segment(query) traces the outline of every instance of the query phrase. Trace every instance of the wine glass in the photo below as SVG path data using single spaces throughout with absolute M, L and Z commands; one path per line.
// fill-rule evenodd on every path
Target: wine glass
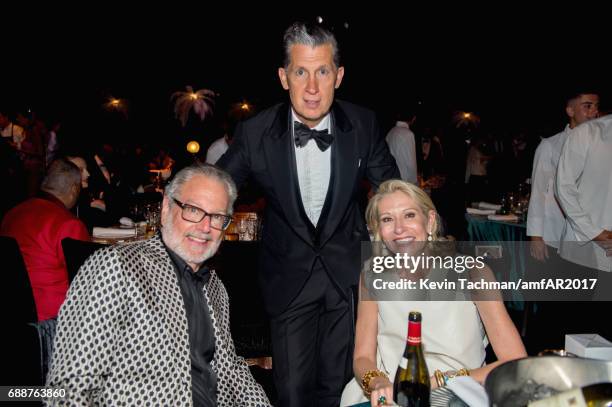
M 238 219 L 238 224 L 239 240 L 243 241 L 245 240 L 249 240 L 247 239 L 248 225 L 246 217 L 242 217 Z

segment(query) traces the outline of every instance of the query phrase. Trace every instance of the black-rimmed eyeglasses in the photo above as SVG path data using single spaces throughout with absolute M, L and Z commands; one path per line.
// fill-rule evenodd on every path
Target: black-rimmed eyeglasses
M 173 201 L 181 208 L 181 215 L 183 220 L 194 223 L 198 223 L 208 216 L 210 217 L 210 226 L 215 229 L 220 230 L 226 230 L 229 226 L 232 220 L 231 216 L 223 214 L 212 214 L 207 212 L 202 209 L 182 202 L 173 197 Z

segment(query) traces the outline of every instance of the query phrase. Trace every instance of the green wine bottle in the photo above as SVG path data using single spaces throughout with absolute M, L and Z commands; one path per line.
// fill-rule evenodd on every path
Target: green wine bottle
M 398 406 L 405 407 L 429 407 L 430 403 L 430 390 L 431 388 L 429 375 L 422 347 L 421 338 L 421 322 L 422 318 L 420 313 L 412 310 L 409 315 L 407 343 L 404 352 L 403 356 L 396 372 L 394 383 L 394 400 Z

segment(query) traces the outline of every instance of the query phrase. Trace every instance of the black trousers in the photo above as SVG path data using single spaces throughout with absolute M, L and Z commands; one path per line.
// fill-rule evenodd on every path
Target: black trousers
M 352 357 L 354 333 L 350 293 L 342 293 L 331 280 L 321 264 L 317 262 L 311 275 L 298 295 L 283 313 L 271 319 L 274 379 L 278 395 L 278 406 L 333 406 L 338 407 L 343 388 L 352 376 Z

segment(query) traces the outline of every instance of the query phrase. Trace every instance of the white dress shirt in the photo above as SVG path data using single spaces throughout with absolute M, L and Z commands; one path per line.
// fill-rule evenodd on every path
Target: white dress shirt
M 560 256 L 568 260 L 589 267 L 607 271 L 612 271 L 612 258 L 606 257 L 605 251 L 591 240 L 605 230 L 612 230 L 612 114 L 584 123 L 572 130 L 563 147 L 557 171 L 556 184 L 556 194 L 567 219 L 560 246 Z
M 556 172 L 562 148 L 571 130 L 568 124 L 563 131 L 549 138 L 542 140 L 535 153 L 531 181 L 531 192 L 529 204 L 527 223 L 527 236 L 541 236 L 547 244 L 558 249 L 566 219 L 554 195 L 554 187 Z
M 402 180 L 415 184 L 417 183 L 417 167 L 415 143 L 415 135 L 410 129 L 408 123 L 403 121 L 397 121 L 395 126 L 389 132 L 386 137 L 386 141 L 399 169 Z
M 220 157 L 226 152 L 229 147 L 225 139 L 225 137 L 221 137 L 212 143 L 207 151 L 206 158 L 205 162 L 211 164 L 216 164 Z
M 304 147 L 298 147 L 293 143 L 295 150 L 296 164 L 301 197 L 305 211 L 312 224 L 316 226 L 323 208 L 328 190 L 331 173 L 331 146 L 324 151 L 320 150 L 315 141 L 311 139 Z M 327 130 L 331 133 L 331 121 L 329 113 L 314 128 L 314 130 Z M 292 109 L 292 132 L 293 140 L 295 139 L 293 121 L 300 121 Z

